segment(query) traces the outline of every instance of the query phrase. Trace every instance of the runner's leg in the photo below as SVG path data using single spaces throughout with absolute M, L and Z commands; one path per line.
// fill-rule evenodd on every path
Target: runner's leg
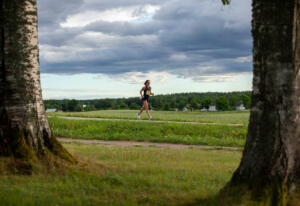
M 142 111 L 143 112 L 145 108 L 145 104 L 146 100 L 145 102 L 144 100 L 143 105 L 141 108 L 139 113 L 137 114 L 140 115 L 141 115 Z
M 149 118 L 151 118 L 151 116 L 149 112 L 148 103 L 148 101 L 145 101 L 145 106 L 146 112 Z

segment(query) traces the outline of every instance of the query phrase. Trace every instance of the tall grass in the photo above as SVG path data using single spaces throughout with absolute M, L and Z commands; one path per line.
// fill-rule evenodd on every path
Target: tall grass
M 76 144 L 63 144 L 76 158 L 85 163 L 86 170 L 82 166 L 68 169 L 62 172 L 54 173 L 35 174 L 32 176 L 0 176 L 0 201 L 1 205 L 14 206 L 21 206 L 25 205 L 32 206 L 53 206 L 57 205 L 64 206 L 116 205 L 128 206 L 141 205 L 186 205 L 216 195 L 221 188 L 228 182 L 233 172 L 237 166 L 241 156 L 240 152 L 217 152 L 197 150 L 178 150 L 151 148 L 121 147 L 109 147 L 92 145 Z M 200 205 L 207 206 L 205 203 Z
M 185 124 L 167 123 L 145 122 L 114 121 L 69 120 L 57 118 L 49 118 L 50 123 L 55 136 L 61 137 L 65 137 L 87 139 L 116 140 L 130 140 L 139 141 L 162 142 L 188 144 L 208 145 L 225 146 L 243 146 L 245 142 L 245 138 L 247 130 L 246 126 L 234 127 L 219 125 L 205 125 Z

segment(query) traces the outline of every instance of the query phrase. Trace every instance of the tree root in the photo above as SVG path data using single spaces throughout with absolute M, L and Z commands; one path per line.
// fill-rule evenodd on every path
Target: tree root
M 68 162 L 73 164 L 77 163 L 77 160 L 67 151 L 55 137 L 51 137 L 49 140 L 48 138 L 46 142 L 45 140 L 45 145 L 47 148 L 49 152 L 58 157 Z
M 44 132 L 43 137 L 39 137 L 38 141 L 38 145 L 32 145 L 33 137 L 30 136 L 28 132 L 22 129 L 16 128 L 12 128 L 0 137 L 0 157 L 5 157 L 11 160 L 6 162 L 8 164 L 6 169 L 11 171 L 11 173 L 16 174 L 21 174 L 30 175 L 34 170 L 40 162 L 44 164 L 45 163 L 49 165 L 56 165 L 49 162 L 57 162 L 56 160 L 61 159 L 71 164 L 77 163 L 76 159 L 60 144 L 56 138 L 52 136 L 51 132 Z

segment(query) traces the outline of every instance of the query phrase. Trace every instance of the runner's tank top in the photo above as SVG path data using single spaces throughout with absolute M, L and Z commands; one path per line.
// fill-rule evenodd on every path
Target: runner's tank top
M 152 89 L 150 87 L 146 87 L 144 91 L 144 97 L 147 97 L 145 96 L 149 97 L 151 93 L 150 89 Z

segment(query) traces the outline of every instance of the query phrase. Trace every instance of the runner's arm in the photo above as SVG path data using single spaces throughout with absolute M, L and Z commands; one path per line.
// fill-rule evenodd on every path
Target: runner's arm
M 150 95 L 154 96 L 154 93 L 152 93 L 152 88 L 150 86 Z
M 144 91 L 144 86 L 140 91 L 141 98 L 143 98 L 143 96 L 142 92 Z

